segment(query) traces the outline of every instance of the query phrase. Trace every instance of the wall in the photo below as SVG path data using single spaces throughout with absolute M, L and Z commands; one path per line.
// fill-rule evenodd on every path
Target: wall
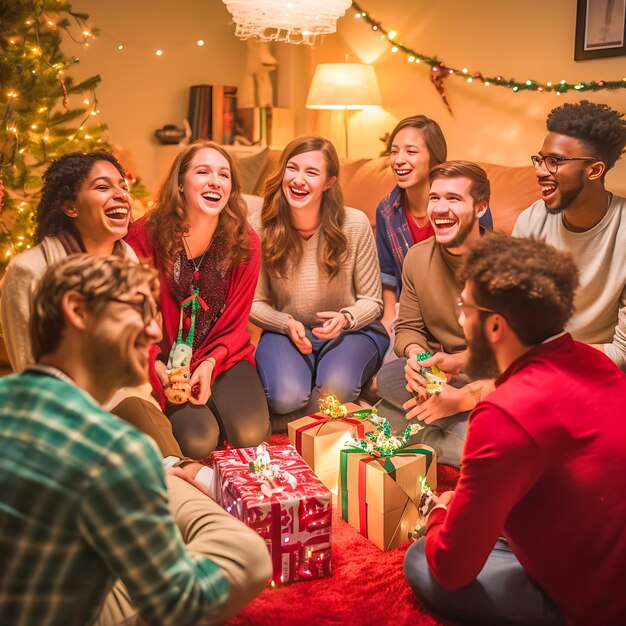
M 224 84 L 242 86 L 246 67 L 246 43 L 234 37 L 235 28 L 232 18 L 221 0 L 179 0 L 175 3 L 149 0 L 100 0 L 72 0 L 72 6 L 75 11 L 89 14 L 88 25 L 100 29 L 100 35 L 86 48 L 74 45 L 67 36 L 64 41 L 64 52 L 78 55 L 82 61 L 71 74 L 77 79 L 99 73 L 103 80 L 97 91 L 102 121 L 109 125 L 109 140 L 129 149 L 137 162 L 139 174 L 153 193 L 160 182 L 157 152 L 159 144 L 153 136 L 154 130 L 170 122 L 179 126 L 187 115 L 189 86 L 196 84 Z M 305 133 L 306 117 L 304 105 L 309 76 L 301 69 L 307 67 L 309 50 L 301 46 L 274 43 L 273 52 L 280 65 L 275 77 L 275 103 L 281 107 L 290 107 L 289 111 L 277 116 L 290 130 L 276 133 L 282 145 L 294 135 Z M 157 48 L 165 52 L 160 58 L 155 55 Z M 199 47 L 196 42 L 203 39 L 206 45 Z M 125 45 L 123 50 L 117 50 L 119 44 Z
M 90 14 L 88 25 L 100 28 L 101 34 L 86 49 L 73 46 L 67 37 L 64 41 L 64 52 L 74 53 L 82 59 L 77 71 L 72 71 L 72 76 L 83 77 L 98 73 L 102 75 L 102 83 L 97 92 L 102 120 L 109 125 L 109 139 L 129 149 L 137 161 L 140 175 L 153 191 L 157 185 L 154 130 L 170 122 L 180 126 L 187 113 L 189 86 L 196 84 L 241 84 L 245 67 L 246 44 L 235 38 L 230 15 L 220 0 L 180 0 L 176 2 L 155 2 L 151 0 L 110 0 L 95 2 L 87 0 L 72 0 L 73 10 Z M 162 57 L 157 57 L 155 52 L 159 47 L 165 51 Z M 195 43 L 201 38 L 206 44 L 201 48 Z M 120 51 L 116 47 L 121 43 L 125 48 Z
M 619 111 L 626 112 L 626 91 L 563 95 L 529 92 L 514 93 L 508 89 L 467 82 L 455 76 L 444 83 L 453 114 L 449 113 L 430 81 L 428 67 L 408 62 L 404 53 L 393 54 L 388 45 L 350 10 L 339 23 L 338 36 L 311 52 L 312 65 L 321 62 L 340 62 L 348 52 L 351 60 L 374 63 L 381 89 L 384 111 L 354 113 L 350 120 L 350 157 L 362 157 L 375 155 L 384 146 L 377 138 L 393 128 L 396 121 L 408 115 L 423 113 L 436 119 L 443 128 L 449 147 L 449 157 L 515 165 L 529 165 L 529 156 L 540 149 L 545 135 L 545 117 L 552 108 L 568 101 L 575 102 L 583 98 L 606 103 Z M 519 80 L 561 81 L 619 80 L 626 76 L 626 56 L 574 62 L 576 4 L 575 0 L 507 2 L 499 0 L 413 0 L 409 1 L 362 0 L 361 5 L 388 30 L 395 29 L 404 44 L 420 53 L 437 57 L 454 67 L 466 67 L 486 75 L 501 75 Z M 339 147 L 343 145 L 343 132 L 340 118 L 333 123 L 325 112 L 310 112 L 310 123 L 332 134 Z M 607 186 L 626 196 L 626 156 L 607 177 Z
M 550 93 L 513 93 L 505 88 L 469 84 L 458 78 L 446 80 L 446 90 L 453 112 L 451 116 L 430 82 L 427 67 L 409 63 L 402 53 L 392 54 L 386 44 L 350 11 L 338 23 L 338 34 L 328 36 L 315 48 L 277 44 L 273 50 L 279 61 L 276 92 L 282 106 L 292 107 L 294 135 L 313 131 L 328 135 L 343 151 L 343 118 L 340 113 L 303 110 L 304 102 L 316 63 L 343 61 L 347 52 L 352 60 L 374 63 L 383 97 L 383 110 L 353 113 L 350 118 L 350 157 L 375 157 L 384 146 L 377 138 L 391 130 L 398 119 L 421 112 L 439 121 L 448 141 L 450 157 L 515 165 L 529 165 L 529 155 L 539 151 L 545 134 L 545 118 L 550 109 L 566 101 L 579 101 L 579 94 L 558 97 Z M 110 139 L 129 148 L 138 161 L 140 174 L 154 191 L 156 182 L 154 130 L 166 123 L 180 124 L 187 111 L 188 86 L 200 83 L 241 85 L 244 76 L 246 45 L 235 37 L 230 15 L 220 0 L 180 0 L 176 3 L 141 0 L 110 0 L 104 1 L 73 0 L 74 10 L 90 13 L 90 25 L 99 27 L 102 33 L 85 51 L 64 42 L 64 49 L 81 57 L 76 77 L 100 73 L 104 81 L 98 91 L 103 121 L 108 122 Z M 360 0 L 366 9 L 388 29 L 396 29 L 405 45 L 458 67 L 522 79 L 532 78 L 539 81 L 619 79 L 626 75 L 626 57 L 573 62 L 576 4 L 575 0 L 507 2 L 496 0 L 410 0 Z M 626 89 L 615 93 L 585 94 L 588 99 L 606 103 L 626 113 Z M 626 196 L 626 158 L 608 176 L 608 186 Z M 160 59 L 153 52 L 159 47 L 166 52 Z M 200 49 L 195 42 L 201 38 L 207 43 Z M 122 52 L 116 49 L 120 42 L 126 46 Z

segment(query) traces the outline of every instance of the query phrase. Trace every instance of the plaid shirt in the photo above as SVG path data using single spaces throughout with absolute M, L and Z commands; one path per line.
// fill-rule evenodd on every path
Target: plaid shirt
M 121 578 L 139 611 L 151 623 L 174 625 L 193 624 L 216 613 L 226 599 L 230 585 L 221 569 L 209 558 L 188 554 L 168 508 L 163 469 L 157 449 L 143 434 L 98 406 L 91 396 L 70 382 L 63 374 L 50 368 L 52 376 L 33 370 L 4 378 L 0 383 L 0 624 L 34 626 L 86 624 L 97 614 L 116 577 Z
M 403 208 L 404 198 L 403 190 L 399 186 L 395 186 L 393 190 L 381 200 L 377 207 L 376 214 L 376 242 L 383 286 L 394 288 L 398 298 L 402 287 L 402 272 L 403 262 L 409 249 L 414 245 Z M 479 222 L 482 227 L 489 230 L 493 228 L 492 216 L 489 207 Z

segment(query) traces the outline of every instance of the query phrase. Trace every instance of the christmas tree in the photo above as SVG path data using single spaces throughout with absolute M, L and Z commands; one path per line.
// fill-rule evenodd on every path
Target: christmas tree
M 87 47 L 97 32 L 87 26 L 87 15 L 74 12 L 66 0 L 3 0 L 0 5 L 0 112 L 2 119 L 0 126 L 0 269 L 14 256 L 32 246 L 35 227 L 35 210 L 41 186 L 41 175 L 50 161 L 68 152 L 111 148 L 102 135 L 107 127 L 97 121 L 99 112 L 95 89 L 101 80 L 98 74 L 77 83 L 69 75 L 80 58 L 65 56 L 60 47 L 64 36 Z

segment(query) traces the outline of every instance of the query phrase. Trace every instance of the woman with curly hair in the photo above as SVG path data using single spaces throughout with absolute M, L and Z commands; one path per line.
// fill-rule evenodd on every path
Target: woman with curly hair
M 158 194 L 154 210 L 133 224 L 126 239 L 140 257 L 147 260 L 159 271 L 161 285 L 160 304 L 163 320 L 163 342 L 153 350 L 150 373 L 154 391 L 172 424 L 174 434 L 184 453 L 194 458 L 206 456 L 217 446 L 220 437 L 234 447 L 255 446 L 269 436 L 270 428 L 266 400 L 253 364 L 253 349 L 246 327 L 258 276 L 261 256 L 259 238 L 247 224 L 245 203 L 241 195 L 241 186 L 230 155 L 218 144 L 205 140 L 200 140 L 188 146 L 177 156 Z
M 41 198 L 37 207 L 36 246 L 15 257 L 8 265 L 2 285 L 0 312 L 6 348 L 12 368 L 16 373 L 34 364 L 29 328 L 31 302 L 38 283 L 49 266 L 71 254 L 83 252 L 92 254 L 119 255 L 138 261 L 135 252 L 121 239 L 126 235 L 131 217 L 129 192 L 124 171 L 115 157 L 105 150 L 91 153 L 69 153 L 52 162 L 44 174 Z M 105 407 L 151 436 L 157 443 L 163 455 L 182 459 L 184 455 L 173 436 L 171 426 L 152 398 L 150 384 L 118 390 Z M 183 464 L 190 470 L 188 458 Z M 200 466 L 196 464 L 196 473 Z
M 116 254 L 137 260 L 133 251 L 121 240 L 127 233 L 131 212 L 128 188 L 122 167 L 113 155 L 105 151 L 89 153 L 73 153 L 62 156 L 53 162 L 44 173 L 42 193 L 36 212 L 36 229 L 35 238 L 37 245 L 12 259 L 8 266 L 3 283 L 1 306 L 2 323 L 7 351 L 12 368 L 17 372 L 34 363 L 28 326 L 30 318 L 30 305 L 35 288 L 49 265 L 73 253 Z
M 304 136 L 294 140 L 284 149 L 276 169 L 266 181 L 262 211 L 254 225 L 260 234 L 264 261 L 251 312 L 251 320 L 264 329 L 256 354 L 257 365 L 273 418 L 283 427 L 288 419 L 316 411 L 320 393 L 334 394 L 343 402 L 356 400 L 363 386 L 376 372 L 389 343 L 388 336 L 379 321 L 382 311 L 381 282 L 373 234 L 367 216 L 359 210 L 344 207 L 339 181 L 339 162 L 334 146 L 327 140 L 318 136 Z

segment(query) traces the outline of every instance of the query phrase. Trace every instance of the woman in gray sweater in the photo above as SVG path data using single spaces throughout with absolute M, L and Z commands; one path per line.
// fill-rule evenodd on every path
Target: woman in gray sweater
M 378 370 L 389 343 L 387 335 L 379 320 L 382 313 L 381 278 L 372 230 L 366 215 L 358 210 L 345 207 L 338 179 L 339 163 L 335 148 L 328 140 L 318 136 L 304 136 L 294 140 L 284 149 L 276 169 L 266 180 L 263 206 L 260 216 L 252 222 L 261 237 L 263 261 L 250 319 L 264 330 L 256 352 L 256 364 L 276 424 L 317 411 L 320 394 L 335 394 L 341 402 L 356 401 L 363 386 Z

